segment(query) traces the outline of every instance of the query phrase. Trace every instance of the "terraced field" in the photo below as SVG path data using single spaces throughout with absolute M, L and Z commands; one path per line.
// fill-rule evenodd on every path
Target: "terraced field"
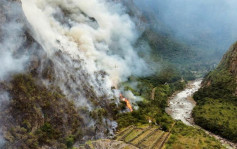
M 151 126 L 145 125 L 147 126 L 139 126 L 141 127 L 135 126 L 130 126 L 121 130 L 122 131 L 118 132 L 114 139 L 115 140 L 103 139 L 94 141 L 90 141 L 88 142 L 84 145 L 77 147 L 80 149 L 160 149 L 163 147 L 169 136 L 170 132 L 165 132 L 161 130 L 158 126 Z
M 161 149 L 166 141 L 169 135 L 169 132 L 165 132 L 159 129 L 159 127 L 155 126 L 150 126 L 142 127 L 144 128 L 131 126 L 119 132 L 116 136 L 116 140 L 119 141 L 123 141 L 126 143 L 134 146 L 141 149 Z
M 78 147 L 74 147 L 73 149 L 75 148 L 76 149 L 138 149 L 138 148 L 130 144 L 126 144 L 125 142 L 121 141 L 112 140 L 106 139 L 100 139 L 102 140 L 90 141 L 85 144 Z

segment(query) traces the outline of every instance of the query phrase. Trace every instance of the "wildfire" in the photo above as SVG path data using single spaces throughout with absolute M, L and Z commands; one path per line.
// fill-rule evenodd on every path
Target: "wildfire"
M 133 109 L 129 101 L 129 100 L 122 96 L 124 95 L 120 94 L 120 99 L 125 102 L 126 102 L 126 105 L 127 107 L 130 111 L 131 113 L 133 110 Z

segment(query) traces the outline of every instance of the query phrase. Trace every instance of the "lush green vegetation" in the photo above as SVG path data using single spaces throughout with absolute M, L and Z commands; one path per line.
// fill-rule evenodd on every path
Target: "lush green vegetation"
M 177 122 L 172 131 L 169 139 L 165 146 L 165 148 L 170 149 L 181 149 L 185 148 L 196 149 L 220 149 L 224 148 L 221 144 L 221 143 L 217 141 L 212 137 L 207 134 L 203 131 L 193 127 L 189 126 L 187 126 L 181 122 Z
M 211 72 L 205 77 L 204 82 L 204 87 L 200 89 L 197 93 L 194 94 L 194 98 L 197 102 L 197 106 L 194 108 L 193 115 L 196 123 L 204 128 L 209 130 L 226 138 L 235 142 L 237 142 L 237 114 L 236 116 L 237 110 L 237 97 L 235 96 L 236 88 L 236 79 L 234 71 L 230 69 L 237 69 L 229 66 L 234 64 L 232 57 L 237 53 L 231 48 L 224 57 L 217 69 Z
M 209 73 L 205 78 L 204 82 L 205 86 L 198 91 L 194 96 L 195 100 L 199 101 L 200 100 L 206 97 L 214 98 L 214 99 L 218 98 L 222 98 L 227 99 L 232 101 L 236 100 L 236 98 L 233 94 L 235 91 L 236 85 L 235 80 L 231 73 L 227 70 L 219 69 L 219 68 Z
M 129 113 L 123 113 L 117 115 L 117 121 L 119 125 L 119 128 L 123 128 L 132 125 L 142 126 L 149 123 L 148 120 L 152 120 L 152 125 L 159 125 L 163 131 L 170 131 L 175 121 L 169 116 L 165 112 L 165 108 L 167 104 L 168 97 L 177 90 L 182 90 L 185 86 L 186 83 L 175 79 L 173 80 L 171 76 L 167 75 L 163 75 L 168 77 L 163 80 L 163 77 L 158 77 L 152 76 L 154 77 L 143 78 L 137 79 L 138 83 L 136 89 L 129 88 L 129 83 L 122 84 L 126 87 L 124 88 L 131 90 L 135 95 L 144 97 L 143 101 L 137 102 L 139 109 Z M 166 143 L 165 147 L 169 149 L 174 148 L 202 148 L 206 149 L 213 148 L 223 148 L 220 142 L 211 137 L 203 131 L 196 128 L 187 126 L 178 120 L 171 132 L 171 135 L 168 142 Z M 156 86 L 155 97 L 153 101 L 151 98 L 151 92 Z M 160 73 L 160 75 L 168 73 L 170 71 Z M 134 81 L 132 78 L 130 81 Z
M 233 88 L 230 83 L 225 84 L 225 83 L 218 82 L 217 84 L 212 84 L 199 90 L 194 96 L 195 100 L 197 101 L 197 105 L 194 109 L 193 111 L 193 115 L 195 122 L 196 123 L 202 127 L 235 142 L 237 142 L 237 118 L 236 120 L 237 114 L 236 116 L 237 110 L 237 98 L 232 94 Z M 224 77 L 228 78 L 227 76 Z
M 166 72 L 162 72 L 157 76 L 161 76 L 159 77 L 153 76 L 151 77 L 135 79 L 138 83 L 137 87 L 135 90 L 130 87 L 129 86 L 129 82 L 123 84 L 127 90 L 131 90 L 135 95 L 140 96 L 144 99 L 143 100 L 138 102 L 137 103 L 138 109 L 130 113 L 126 113 L 118 114 L 117 117 L 117 121 L 119 125 L 119 128 L 128 127 L 126 126 L 132 125 L 130 124 L 137 125 L 148 124 L 148 121 L 151 120 L 153 124 L 156 124 L 161 126 L 163 130 L 168 131 L 173 123 L 174 122 L 171 117 L 166 114 L 165 112 L 165 108 L 167 104 L 168 97 L 172 95 L 176 90 L 180 90 L 184 88 L 185 86 L 185 82 L 181 82 L 178 78 L 180 79 L 181 78 L 172 71 L 168 71 Z M 154 98 L 154 100 L 151 99 L 151 95 L 152 91 L 155 87 L 156 88 Z M 129 81 L 133 82 L 134 78 L 129 80 Z
M 230 140 L 232 140 L 237 143 L 237 104 L 232 102 L 227 101 L 222 99 L 218 99 L 204 98 L 202 101 L 202 105 L 201 103 L 196 106 L 194 110 L 194 114 L 195 122 L 199 125 L 206 128 L 206 129 L 210 130 L 216 134 L 219 134 Z

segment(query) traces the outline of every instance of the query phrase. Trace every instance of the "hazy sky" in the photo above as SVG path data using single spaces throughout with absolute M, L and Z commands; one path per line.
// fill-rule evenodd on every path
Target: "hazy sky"
M 234 41 L 237 41 L 237 0 L 137 0 L 133 2 L 137 2 L 138 6 L 146 11 L 152 11 L 157 17 L 160 20 L 168 26 L 173 30 L 176 36 L 192 42 L 202 42 L 202 44 L 209 44 L 214 47 L 219 47 L 226 50 Z

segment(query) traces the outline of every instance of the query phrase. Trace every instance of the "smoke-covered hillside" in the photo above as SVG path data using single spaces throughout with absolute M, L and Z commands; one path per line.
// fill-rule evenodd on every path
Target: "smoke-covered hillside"
M 72 1 L 69 3 L 66 1 L 34 1 L 22 0 L 21 2 L 17 1 L 1 1 L 1 63 L 2 63 L 0 76 L 2 81 L 1 88 L 2 113 L 7 114 L 1 121 L 2 128 L 6 141 L 7 148 L 12 147 L 29 147 L 34 148 L 39 145 L 53 145 L 58 147 L 72 136 L 81 135 L 76 139 L 85 140 L 92 138 L 97 138 L 106 137 L 113 134 L 117 125 L 113 118 L 117 108 L 118 109 L 120 91 L 118 85 L 121 81 L 126 81 L 129 76 L 146 76 L 152 72 L 147 68 L 145 61 L 138 56 L 133 46 L 139 36 L 136 30 L 135 25 L 120 3 L 94 0 L 88 2 L 80 1 Z M 72 115 L 75 115 L 75 122 L 69 125 L 66 123 L 72 123 L 73 119 Z M 15 76 L 18 72 L 24 74 Z M 71 107 L 72 111 L 66 112 Z M 61 136 L 63 140 L 57 140 Z M 59 113 L 64 111 L 63 116 Z M 60 130 L 61 126 L 65 131 Z M 74 125 L 78 125 L 76 130 Z M 18 137 L 21 133 L 22 137 Z M 70 116 L 72 120 L 68 119 Z
M 95 0 L 0 0 L 0 148 L 68 148 L 77 147 L 89 140 L 94 140 L 104 138 L 114 138 L 116 129 L 132 125 L 141 125 L 149 123 L 160 126 L 163 131 L 171 131 L 174 121 L 165 112 L 168 98 L 176 91 L 184 88 L 187 80 L 191 80 L 201 76 L 211 69 L 218 60 L 218 56 L 209 59 L 214 53 L 207 54 L 202 49 L 208 48 L 196 42 L 198 36 L 188 30 L 179 35 L 182 24 L 177 24 L 177 30 L 165 20 L 166 16 L 153 14 L 153 7 L 148 11 L 141 1 Z M 213 140 L 201 133 L 198 137 L 202 137 L 220 147 L 220 143 Z M 186 34 L 193 34 L 194 38 L 189 38 Z M 151 93 L 155 96 L 153 100 L 149 99 Z M 192 41 L 201 46 L 193 46 Z M 176 129 L 184 126 L 180 123 Z M 196 128 L 191 130 L 195 132 Z

